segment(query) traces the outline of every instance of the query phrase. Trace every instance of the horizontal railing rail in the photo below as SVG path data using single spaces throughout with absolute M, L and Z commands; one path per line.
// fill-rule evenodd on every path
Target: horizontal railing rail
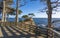
M 60 32 L 57 32 L 57 31 L 50 28 L 47 28 L 50 30 L 59 35 L 60 35 Z
M 46 28 L 50 30 L 54 33 L 54 38 L 60 38 L 60 32 L 57 31 L 51 28 Z
M 43 30 L 39 27 L 35 25 L 30 25 L 32 24 L 28 25 L 30 24 L 21 24 L 21 22 L 18 22 L 18 26 L 21 26 L 19 27 L 27 30 L 27 28 L 29 32 L 35 32 L 36 35 L 36 33 L 40 34 L 40 31 L 43 35 L 45 32 L 47 33 L 47 30 L 49 30 L 53 31 L 54 35 L 55 38 L 60 38 L 60 32 L 57 31 L 51 28 L 45 28 L 46 31 L 45 31 Z M 4 25 L 16 26 L 15 24 L 17 23 L 15 22 L 4 22 L 6 24 Z M 0 22 L 0 24 L 3 23 L 3 22 Z M 46 36 L 47 36 L 48 35 L 46 35 Z

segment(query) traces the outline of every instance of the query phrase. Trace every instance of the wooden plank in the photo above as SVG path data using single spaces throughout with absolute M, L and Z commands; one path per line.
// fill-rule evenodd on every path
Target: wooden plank
M 12 27 L 21 32 L 26 35 L 29 33 L 23 32 L 23 31 L 18 29 L 18 28 L 12 26 Z
M 20 33 L 8 26 L 9 29 L 17 35 L 22 35 Z
M 1 26 L 0 28 L 0 37 L 4 37 L 3 32 L 2 34 Z
M 60 35 L 60 32 L 57 32 L 57 31 L 50 28 L 47 29 L 49 29 L 55 33 L 59 35 Z
M 9 36 L 13 36 L 13 34 L 9 31 L 8 30 L 5 26 L 3 28 L 7 34 Z

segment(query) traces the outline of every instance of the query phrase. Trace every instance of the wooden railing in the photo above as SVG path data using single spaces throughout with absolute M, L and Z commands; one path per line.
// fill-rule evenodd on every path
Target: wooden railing
M 53 31 L 54 35 L 54 38 L 60 38 L 60 32 L 57 32 L 57 31 L 50 28 L 45 28 L 46 30 L 45 32 L 41 30 L 38 26 L 34 25 L 29 24 L 31 25 L 27 24 L 23 24 L 19 22 L 18 21 L 18 26 L 23 29 L 29 31 L 27 32 L 32 32 L 36 34 L 36 35 L 40 35 L 42 31 L 42 35 L 43 34 L 46 32 L 47 34 L 47 30 L 50 30 Z M 16 26 L 16 22 L 5 22 L 4 21 L 5 25 L 10 26 Z M 4 22 L 0 22 L 0 24 L 2 23 Z M 46 34 L 44 35 L 48 36 Z
M 3 23 L 5 25 L 10 26 L 14 25 L 12 26 L 16 26 L 16 22 L 0 22 L 1 25 Z M 20 22 L 18 22 L 18 25 L 20 25 Z
M 54 38 L 60 38 L 60 32 L 57 31 L 53 29 L 49 28 L 46 29 L 48 29 L 52 31 L 53 31 L 54 34 Z

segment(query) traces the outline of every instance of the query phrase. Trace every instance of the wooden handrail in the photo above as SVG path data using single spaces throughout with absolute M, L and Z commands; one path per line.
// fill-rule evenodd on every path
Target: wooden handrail
M 50 28 L 46 28 L 48 29 L 59 35 L 60 35 L 60 32 L 57 32 L 57 31 Z
M 55 30 L 51 28 L 44 28 L 47 30 L 51 30 L 51 31 L 59 36 L 60 36 L 60 32 L 58 32 Z M 41 31 L 38 26 L 34 25 L 25 24 L 25 25 L 32 26 L 31 29 L 31 30 L 38 29 Z M 16 23 L 14 22 L 5 22 L 7 25 L 10 24 L 10 25 L 14 25 Z M 19 25 L 20 27 L 20 22 L 18 23 Z M 2 22 L 0 22 L 0 23 L 4 23 Z M 24 26 L 23 28 L 25 29 Z M 8 23 L 8 24 L 7 24 L 7 23 Z

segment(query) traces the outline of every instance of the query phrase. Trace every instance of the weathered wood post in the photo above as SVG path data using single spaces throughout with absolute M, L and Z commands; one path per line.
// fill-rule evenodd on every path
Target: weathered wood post
M 51 21 L 52 21 L 52 11 L 51 0 L 47 0 L 47 1 L 48 13 L 47 12 L 48 18 L 48 28 L 52 28 L 53 29 Z M 47 30 L 48 32 L 47 38 L 54 38 L 54 36 L 53 31 L 52 31 L 49 29 Z
M 6 1 L 4 0 L 3 1 L 3 7 L 2 18 L 2 25 L 6 24 L 4 23 L 5 21 L 5 11 L 6 13 L 5 8 Z
M 16 0 L 16 26 L 18 26 L 18 2 L 20 1 Z

